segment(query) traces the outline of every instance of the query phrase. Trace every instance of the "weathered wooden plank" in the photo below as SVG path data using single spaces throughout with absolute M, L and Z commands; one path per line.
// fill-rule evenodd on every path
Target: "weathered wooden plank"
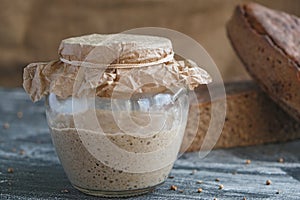
M 271 199 L 300 199 L 300 140 L 282 144 L 273 144 L 254 147 L 238 148 L 223 150 L 214 150 L 205 159 L 200 159 L 198 153 L 192 153 L 184 154 L 176 163 L 171 173 L 174 178 L 167 181 L 150 194 L 133 198 L 138 200 L 143 199 L 237 199 Z M 85 195 L 72 188 L 61 166 L 53 148 L 44 113 L 43 103 L 32 103 L 22 89 L 0 89 L 0 185 L 0 199 L 30 199 L 34 200 L 41 199 L 102 199 Z M 179 190 L 185 190 L 182 192 L 169 190 L 170 185 L 177 185 Z M 23 116 L 20 120 L 17 116 L 17 111 L 23 111 Z M 2 123 L 9 123 L 10 127 L 6 129 L 2 128 Z M 286 161 L 282 163 L 277 162 L 279 157 L 283 157 Z M 250 159 L 252 164 L 245 164 L 245 159 Z M 14 169 L 13 173 L 6 172 L 9 167 Z M 272 181 L 271 185 L 265 185 L 267 179 Z M 196 192 L 199 187 L 203 189 L 202 193 Z M 225 187 L 221 191 L 219 188 L 220 183 Z M 197 180 L 202 180 L 203 184 L 197 184 Z M 68 193 L 61 192 L 66 189 Z M 198 170 L 193 174 L 193 170 Z M 216 182 L 217 177 L 220 181 Z

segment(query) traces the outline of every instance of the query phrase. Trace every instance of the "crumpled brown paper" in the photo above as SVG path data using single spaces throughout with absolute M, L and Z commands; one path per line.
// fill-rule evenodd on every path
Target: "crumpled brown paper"
M 71 96 L 77 97 L 98 95 L 100 97 L 121 98 L 125 98 L 133 94 L 146 92 L 153 93 L 176 87 L 187 87 L 192 90 L 200 84 L 207 84 L 211 82 L 211 78 L 207 72 L 197 66 L 197 64 L 189 60 L 175 61 L 171 41 L 166 38 L 147 36 L 119 34 L 105 35 L 94 34 L 85 36 L 67 39 L 62 41 L 59 49 L 60 61 L 53 61 L 46 63 L 34 63 L 30 64 L 24 69 L 23 82 L 23 87 L 33 101 L 37 101 L 50 93 L 54 93 L 60 98 L 65 99 Z
M 120 97 L 122 95 L 155 91 L 163 91 L 173 86 L 182 87 L 187 86 L 192 90 L 200 84 L 207 84 L 212 81 L 209 75 L 205 70 L 198 67 L 194 62 L 187 60 L 178 62 L 174 60 L 173 62 L 164 63 L 153 66 L 139 68 L 125 69 L 114 68 L 112 69 L 101 70 L 93 68 L 84 68 L 67 64 L 60 61 L 52 61 L 48 63 L 33 63 L 28 65 L 24 70 L 23 85 L 25 90 L 34 102 L 39 100 L 50 93 L 54 93 L 59 97 L 63 99 L 72 96 L 80 97 L 80 96 L 92 94 L 96 88 L 96 95 L 100 97 L 112 97 L 114 92 L 114 97 Z M 104 73 L 99 76 L 99 71 Z

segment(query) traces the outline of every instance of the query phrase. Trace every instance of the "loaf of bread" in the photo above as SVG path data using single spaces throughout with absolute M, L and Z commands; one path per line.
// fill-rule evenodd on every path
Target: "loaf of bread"
M 248 71 L 253 78 L 268 95 L 280 106 L 293 117 L 300 122 L 300 71 L 300 19 L 294 16 L 278 11 L 273 10 L 254 3 L 245 3 L 245 4 L 237 6 L 231 19 L 227 25 L 227 33 L 233 47 Z
M 252 81 L 245 81 L 241 82 L 234 82 L 225 84 L 227 105 L 225 123 L 221 134 L 214 148 L 226 148 L 231 147 L 253 145 L 276 142 L 282 142 L 298 138 L 300 138 L 300 124 L 285 112 L 275 103 Z M 213 142 L 215 135 L 213 134 L 206 135 L 211 119 L 211 108 L 212 104 L 218 104 L 222 99 L 211 102 L 210 100 L 210 96 L 206 87 L 198 87 L 195 91 L 198 98 L 198 104 L 193 104 L 190 106 L 190 110 L 188 122 L 182 146 L 182 150 L 189 145 L 187 151 L 197 151 L 201 149 L 205 137 L 207 137 L 205 141 L 208 142 Z M 200 120 L 196 119 L 199 117 L 195 111 L 196 109 L 200 109 Z M 214 86 L 214 91 L 218 91 L 218 85 Z

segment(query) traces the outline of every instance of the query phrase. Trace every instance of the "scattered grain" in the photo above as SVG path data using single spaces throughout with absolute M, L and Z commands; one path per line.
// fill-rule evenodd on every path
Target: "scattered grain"
M 171 185 L 170 190 L 172 190 L 176 191 L 177 190 L 177 186 L 173 185 Z
M 24 155 L 25 153 L 25 151 L 24 150 L 20 150 L 19 153 L 20 155 Z
M 251 164 L 251 160 L 247 159 L 245 162 L 245 164 Z
M 197 192 L 200 193 L 203 191 L 202 188 L 198 188 Z
M 13 173 L 14 171 L 14 169 L 10 167 L 7 169 L 8 174 L 9 173 Z
M 199 180 L 195 183 L 200 184 L 204 183 L 203 182 L 202 180 Z
M 222 190 L 224 187 L 221 183 L 219 186 L 219 190 Z
M 272 184 L 271 180 L 267 180 L 266 183 L 266 185 L 271 185 Z
M 284 163 L 284 158 L 279 158 L 278 161 L 280 163 Z
M 17 116 L 20 120 L 23 116 L 23 113 L 20 111 L 18 113 L 17 111 Z
M 3 124 L 3 128 L 6 129 L 10 128 L 10 124 L 6 122 L 6 123 Z

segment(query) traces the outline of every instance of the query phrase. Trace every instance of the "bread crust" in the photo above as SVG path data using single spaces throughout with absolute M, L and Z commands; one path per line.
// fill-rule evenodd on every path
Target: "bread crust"
M 246 146 L 277 142 L 282 142 L 295 139 L 300 138 L 300 124 L 286 113 L 263 92 L 257 84 L 252 81 L 245 81 L 241 82 L 225 83 L 227 97 L 226 98 L 227 103 L 225 123 L 221 134 L 214 148 L 225 148 L 241 146 Z M 213 142 L 215 136 L 212 134 L 207 136 L 207 132 L 211 118 L 211 111 L 212 105 L 217 106 L 221 103 L 221 99 L 210 103 L 208 90 L 204 87 L 195 89 L 196 94 L 198 97 L 198 104 L 192 104 L 190 107 L 188 122 L 183 142 L 182 149 L 192 142 L 187 151 L 199 151 L 203 145 L 204 137 L 207 137 L 207 142 Z M 197 124 L 199 116 L 194 111 L 199 108 L 200 117 L 199 124 Z M 218 85 L 214 87 L 217 91 Z M 195 131 L 197 132 L 195 137 Z
M 237 6 L 231 19 L 227 24 L 227 34 L 234 49 L 249 73 L 258 83 L 263 90 L 279 105 L 294 118 L 300 122 L 300 96 L 299 92 L 300 86 L 299 72 L 300 54 L 300 21 L 297 17 L 281 12 L 269 9 L 254 3 L 248 3 Z

